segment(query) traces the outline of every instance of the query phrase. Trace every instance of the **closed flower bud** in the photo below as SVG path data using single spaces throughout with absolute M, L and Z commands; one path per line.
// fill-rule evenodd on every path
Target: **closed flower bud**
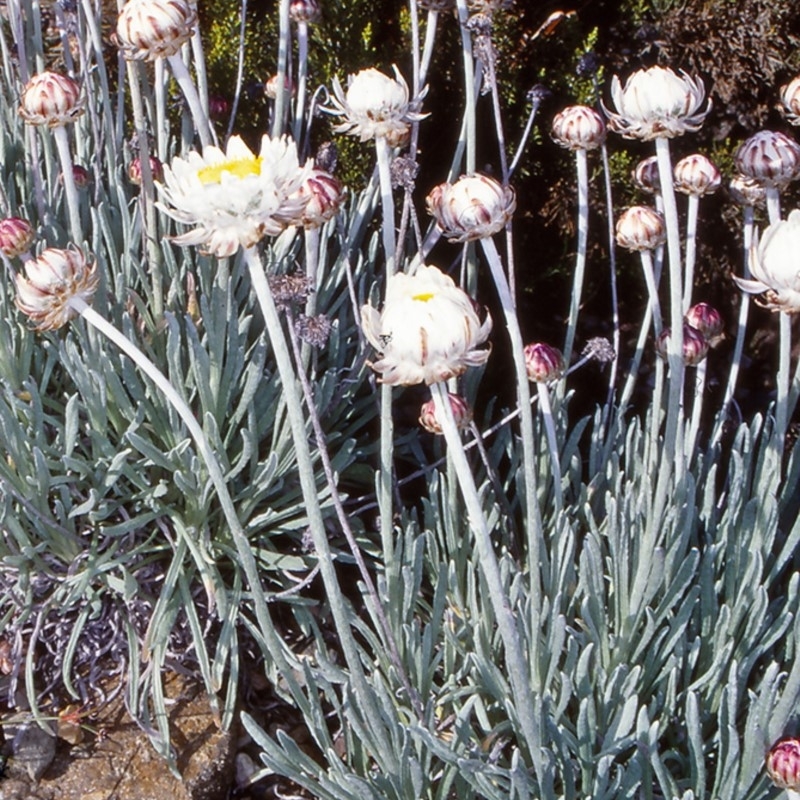
M 775 785 L 784 790 L 800 791 L 800 741 L 796 738 L 786 738 L 777 742 L 767 753 L 765 766 L 768 775 Z
M 305 229 L 313 229 L 319 227 L 336 215 L 344 197 L 344 190 L 340 182 L 333 175 L 314 167 L 298 192 L 299 197 L 308 199 L 300 222 Z
M 209 116 L 213 119 L 219 119 L 227 115 L 230 110 L 230 103 L 227 98 L 217 94 L 213 94 L 208 97 Z
M 729 184 L 729 192 L 733 200 L 740 205 L 752 207 L 764 207 L 766 203 L 766 190 L 763 184 L 756 180 L 740 175 L 736 175 L 731 180 Z
M 721 184 L 721 175 L 719 169 L 705 156 L 701 154 L 693 154 L 682 159 L 674 166 L 674 186 L 676 190 L 686 195 L 699 196 L 714 194 Z
M 131 160 L 128 169 L 128 175 L 129 179 L 134 185 L 139 186 L 142 184 L 142 164 L 140 158 L 137 157 Z M 163 165 L 159 158 L 154 156 L 149 156 L 148 160 L 152 177 L 154 181 L 162 181 L 164 176 Z
M 33 76 L 23 90 L 19 114 L 27 123 L 52 127 L 61 126 L 72 122 L 84 112 L 83 103 L 80 97 L 80 87 L 71 77 L 47 71 Z
M 683 325 L 683 361 L 686 366 L 696 366 L 707 356 L 709 344 L 704 335 L 699 331 L 688 324 Z M 671 328 L 665 328 L 656 340 L 656 350 L 659 356 L 666 360 L 668 355 Z
M 89 265 L 84 254 L 76 248 L 64 249 L 49 248 L 44 250 L 37 258 L 25 262 L 25 276 L 16 275 L 17 296 L 16 301 L 18 308 L 32 320 L 38 330 L 48 330 L 60 328 L 79 313 L 70 302 L 77 298 L 88 304 L 92 299 L 99 283 L 94 264 Z
M 781 98 L 787 120 L 793 125 L 800 125 L 800 76 L 793 79 L 789 84 L 781 88 Z
M 291 19 L 297 23 L 313 23 L 318 22 L 321 16 L 321 7 L 318 0 L 291 0 L 289 8 L 289 14 Z
M 792 139 L 781 132 L 767 131 L 760 131 L 745 141 L 738 149 L 735 155 L 735 162 L 738 172 L 745 177 L 758 181 L 766 187 L 783 188 L 800 175 L 800 146 Z
M 14 258 L 28 251 L 35 235 L 33 227 L 27 220 L 16 217 L 8 217 L 0 221 L 0 251 L 9 258 Z
M 649 194 L 655 194 L 660 192 L 660 183 L 658 161 L 657 156 L 651 156 L 640 161 L 632 171 L 631 176 L 634 183 L 639 189 Z
M 193 34 L 197 23 L 197 12 L 195 7 L 186 0 L 128 0 L 119 14 L 116 31 L 116 42 L 127 60 L 153 60 L 174 55 Z
M 468 428 L 473 418 L 472 411 L 464 398 L 457 394 L 447 393 L 457 428 L 461 430 Z M 420 425 L 429 432 L 440 436 L 443 432 L 443 428 L 436 414 L 435 404 L 432 398 L 422 405 L 419 420 Z
M 690 326 L 699 331 L 706 339 L 711 347 L 713 347 L 720 342 L 723 337 L 724 323 L 720 314 L 715 308 L 705 302 L 701 302 L 690 307 L 685 316 L 685 320 Z
M 274 74 L 264 83 L 264 93 L 266 97 L 273 100 L 277 97 L 278 91 L 278 84 L 279 74 Z M 283 75 L 283 82 L 285 96 L 291 96 L 294 92 L 294 85 L 291 79 L 287 75 Z
M 81 165 L 75 164 L 72 168 L 73 181 L 78 189 L 85 189 L 91 182 L 91 175 L 89 171 Z M 63 174 L 60 174 L 58 179 L 59 183 L 63 183 Z
M 652 208 L 645 206 L 634 206 L 624 211 L 620 216 L 616 224 L 616 241 L 623 248 L 634 251 L 652 250 L 663 244 L 666 239 L 666 228 L 664 220 L 661 214 Z
M 599 113 L 590 107 L 581 105 L 576 105 L 565 108 L 555 116 L 551 128 L 551 135 L 554 141 L 563 147 L 573 150 L 588 150 L 600 148 L 606 139 L 606 127 L 603 119 Z
M 427 195 L 426 202 L 429 213 L 433 216 L 446 238 L 461 242 L 490 237 L 504 228 L 510 219 L 516 207 L 515 193 L 510 186 L 504 186 L 494 179 L 484 175 L 461 176 L 455 183 L 445 183 L 437 186 Z
M 561 378 L 565 370 L 563 354 L 556 348 L 544 343 L 530 343 L 523 350 L 528 379 L 533 382 L 540 383 L 548 383 Z

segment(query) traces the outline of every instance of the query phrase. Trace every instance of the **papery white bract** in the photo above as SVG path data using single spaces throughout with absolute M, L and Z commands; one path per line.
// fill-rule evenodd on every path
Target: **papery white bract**
M 493 325 L 489 314 L 482 323 L 473 301 L 450 278 L 435 267 L 422 265 L 413 275 L 398 272 L 388 280 L 384 307 L 380 313 L 370 305 L 363 306 L 361 312 L 362 328 L 368 340 L 382 356 L 370 366 L 381 375 L 381 382 L 392 385 L 432 384 L 460 375 L 469 367 L 486 363 L 490 349 L 478 349 L 487 339 Z
M 735 154 L 735 164 L 740 174 L 746 177 L 757 181 L 765 187 L 783 188 L 800 176 L 800 146 L 783 132 L 764 130 L 756 133 L 740 145 Z
M 757 245 L 751 249 L 750 268 L 753 279 L 733 277 L 738 286 L 745 292 L 756 294 L 764 294 L 761 304 L 774 311 L 782 311 L 788 313 L 800 313 L 800 210 L 792 210 L 787 220 L 782 220 L 768 226 Z
M 85 255 L 78 248 L 62 249 L 50 248 L 45 250 L 36 258 L 25 261 L 25 275 L 16 275 L 17 296 L 16 301 L 17 307 L 32 320 L 38 330 L 48 330 L 60 328 L 79 313 L 68 302 L 76 297 L 90 304 L 99 283 L 94 264 L 89 264 Z
M 295 143 L 286 137 L 277 138 L 263 137 L 259 154 L 255 155 L 238 136 L 233 136 L 228 142 L 225 152 L 213 145 L 206 146 L 201 153 L 194 151 L 164 167 L 164 184 L 158 187 L 167 204 L 160 204 L 164 211 L 179 222 L 196 226 L 193 230 L 175 237 L 174 241 L 182 245 L 202 245 L 205 250 L 219 257 L 234 255 L 239 247 L 251 247 L 267 236 L 277 235 L 290 225 L 300 224 L 309 197 L 298 192 L 311 171 L 311 161 L 300 166 Z
M 565 108 L 555 116 L 551 125 L 551 137 L 561 146 L 571 150 L 588 150 L 600 148 L 606 139 L 606 126 L 602 117 L 597 111 L 590 107 L 582 105 L 574 105 Z
M 393 66 L 394 79 L 374 68 L 368 68 L 348 77 L 348 86 L 345 93 L 337 78 L 333 80 L 333 96 L 330 101 L 332 106 L 323 110 L 345 117 L 344 121 L 334 127 L 334 131 L 358 136 L 361 141 L 384 137 L 390 145 L 396 146 L 402 143 L 409 131 L 410 124 L 422 119 L 428 115 L 418 113 L 417 109 L 425 91 L 412 101 L 409 97 L 409 87 L 397 68 Z
M 490 176 L 478 175 L 461 176 L 455 183 L 443 183 L 433 188 L 426 198 L 427 209 L 436 220 L 445 237 L 460 242 L 470 241 L 491 236 L 503 229 L 511 218 L 516 207 L 515 191 L 509 186 L 504 186 Z
M 45 125 L 52 128 L 70 123 L 83 113 L 84 105 L 80 95 L 80 88 L 78 83 L 68 76 L 48 71 L 44 71 L 33 76 L 23 89 L 19 111 L 20 115 L 28 124 Z
M 621 214 L 616 223 L 615 230 L 617 244 L 626 249 L 634 251 L 640 251 L 653 250 L 666 241 L 666 226 L 663 216 L 656 210 L 647 206 L 634 206 L 627 209 Z
M 719 169 L 705 156 L 701 154 L 692 154 L 681 159 L 674 167 L 674 185 L 676 190 L 684 194 L 698 197 L 715 193 L 721 183 L 721 175 Z
M 118 17 L 115 39 L 124 57 L 130 60 L 152 60 L 176 54 L 184 43 L 191 38 L 197 23 L 197 15 L 196 6 L 186 0 L 127 0 Z
M 608 127 L 625 137 L 646 140 L 676 137 L 688 131 L 695 131 L 699 129 L 711 107 L 709 100 L 704 110 L 700 110 L 706 98 L 703 81 L 684 72 L 679 74 L 668 68 L 656 66 L 636 71 L 622 84 L 617 75 L 612 78 L 611 95 L 616 111 L 604 108 L 608 117 Z

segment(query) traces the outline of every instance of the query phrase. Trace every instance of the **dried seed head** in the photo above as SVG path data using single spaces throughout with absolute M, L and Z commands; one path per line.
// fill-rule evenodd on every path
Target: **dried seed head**
M 283 275 L 272 275 L 268 277 L 269 284 L 275 302 L 278 308 L 282 310 L 305 302 L 313 287 L 311 279 L 299 273 Z
M 299 337 L 313 347 L 319 348 L 324 347 L 328 340 L 332 326 L 330 319 L 325 314 L 320 314 L 313 316 L 307 316 L 303 314 L 298 316 L 295 325 L 295 329 Z

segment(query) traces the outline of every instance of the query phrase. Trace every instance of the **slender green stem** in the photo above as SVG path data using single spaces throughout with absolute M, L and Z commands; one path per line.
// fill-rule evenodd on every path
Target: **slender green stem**
M 506 663 L 514 700 L 514 707 L 519 719 L 520 728 L 537 773 L 541 776 L 541 723 L 536 719 L 527 661 L 523 653 L 520 636 L 509 600 L 504 590 L 499 564 L 492 544 L 490 531 L 456 425 L 446 388 L 443 383 L 435 383 L 431 387 L 437 418 L 440 422 L 455 468 L 468 513 L 469 523 L 474 535 L 479 558 L 478 562 L 484 575 L 496 621 L 503 643 L 506 655 Z
M 498 251 L 492 239 L 484 238 L 481 243 L 489 265 L 500 300 L 510 338 L 516 377 L 518 406 L 520 413 L 525 492 L 526 533 L 528 538 L 532 599 L 533 604 L 540 603 L 540 589 L 539 577 L 545 555 L 543 545 L 543 527 L 537 495 L 533 421 L 531 409 L 529 384 L 525 362 L 523 341 L 513 301 Z
M 73 170 L 73 161 L 70 148 L 68 134 L 65 126 L 61 125 L 52 129 L 56 144 L 60 163 L 68 213 L 72 240 L 77 244 L 81 244 L 84 240 L 80 217 L 80 202 Z
M 694 270 L 696 259 L 697 230 L 699 203 L 699 196 L 692 194 L 688 199 L 685 250 L 684 283 L 682 308 L 684 316 L 692 305 L 692 299 L 694 276 Z
M 168 63 L 188 105 L 198 136 L 203 147 L 215 143 L 216 137 L 207 115 L 200 100 L 198 91 L 184 62 L 178 53 L 167 57 Z
M 589 209 L 588 186 L 588 167 L 587 150 L 580 149 L 575 152 L 576 158 L 577 186 L 578 196 L 577 250 L 566 336 L 564 347 L 564 361 L 568 365 L 571 360 L 580 308 L 586 261 L 588 234 L 588 219 Z
M 553 482 L 555 501 L 555 512 L 556 518 L 561 514 L 563 507 L 562 475 L 558 441 L 547 384 L 543 382 L 537 382 L 537 391 L 539 402 L 539 407 L 542 413 L 549 447 L 553 473 Z
M 269 652 L 290 688 L 293 697 L 302 704 L 303 693 L 284 654 L 284 645 L 273 626 L 258 573 L 258 567 L 251 548 L 237 514 L 218 460 L 203 430 L 188 405 L 162 372 L 138 347 L 79 297 L 74 297 L 68 302 L 84 319 L 124 352 L 133 362 L 157 387 L 176 411 L 187 428 L 208 471 L 209 476 L 215 489 L 244 571 L 251 588 L 258 624 Z
M 293 439 L 301 487 L 309 522 L 309 528 L 319 561 L 321 574 L 331 612 L 356 695 L 361 703 L 365 718 L 385 748 L 389 746 L 374 695 L 368 686 L 350 624 L 350 617 L 334 566 L 334 556 L 331 550 L 320 507 L 315 474 L 302 407 L 302 402 L 289 349 L 263 266 L 255 248 L 246 248 L 244 252 L 253 288 L 263 315 L 267 334 L 270 340 L 280 379 Z
M 279 31 L 277 80 L 274 116 L 272 123 L 272 137 L 276 138 L 283 134 L 284 128 L 284 120 L 288 98 L 287 87 L 289 59 L 290 29 L 289 0 L 279 0 Z
M 475 65 L 473 60 L 471 35 L 466 25 L 469 18 L 469 12 L 466 0 L 457 0 L 457 9 L 461 35 L 463 65 L 464 69 L 466 106 L 461 138 L 466 148 L 466 161 L 465 170 L 466 174 L 474 173 L 476 166 L 476 98 Z
M 307 85 L 308 59 L 308 22 L 300 21 L 297 25 L 298 59 L 297 91 L 293 129 L 293 135 L 295 142 L 299 145 L 301 141 L 305 111 L 305 104 Z
M 524 130 L 521 136 L 514 156 L 508 170 L 509 179 L 516 169 L 523 154 L 532 129 L 535 118 L 541 104 L 541 96 L 536 92 L 532 92 L 529 96 L 531 99 L 531 106 Z

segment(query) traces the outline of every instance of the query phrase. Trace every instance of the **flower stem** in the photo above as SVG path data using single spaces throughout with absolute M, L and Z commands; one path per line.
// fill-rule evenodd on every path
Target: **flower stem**
M 70 224 L 71 239 L 77 244 L 81 244 L 84 239 L 80 218 L 80 210 L 79 197 L 74 177 L 72 158 L 66 126 L 61 125 L 53 128 L 53 132 L 60 162 Z
M 788 425 L 788 412 L 790 381 L 791 342 L 791 314 L 781 311 L 778 315 L 779 321 L 779 363 L 776 386 L 777 392 L 775 415 L 775 431 L 774 435 L 775 447 L 779 459 L 782 458 L 785 437 Z
M 262 312 L 267 333 L 271 343 L 280 379 L 293 439 L 301 487 L 309 522 L 309 528 L 319 561 L 321 574 L 334 622 L 356 695 L 361 705 L 367 722 L 372 722 L 372 728 L 384 747 L 390 747 L 380 722 L 382 718 L 376 704 L 373 692 L 369 689 L 350 625 L 350 618 L 334 566 L 334 559 L 321 513 L 314 469 L 302 407 L 302 400 L 297 388 L 295 372 L 283 330 L 262 263 L 255 249 L 251 247 L 244 250 L 253 288 Z
M 537 382 L 537 391 L 539 402 L 539 406 L 543 416 L 549 447 L 553 473 L 553 481 L 555 500 L 555 514 L 557 518 L 560 514 L 563 508 L 562 474 L 560 462 L 559 448 L 547 384 L 543 382 Z
M 773 186 L 766 187 L 766 199 L 769 223 L 774 224 L 781 220 L 781 213 L 780 196 L 778 188 Z
M 68 302 L 85 320 L 124 352 L 150 379 L 162 393 L 178 414 L 186 426 L 208 471 L 209 476 L 215 489 L 244 571 L 250 586 L 259 627 L 270 654 L 290 688 L 292 695 L 302 703 L 302 691 L 284 654 L 284 645 L 273 626 L 266 603 L 255 558 L 237 514 L 217 458 L 202 428 L 187 404 L 169 381 L 150 359 L 131 341 L 79 297 L 73 297 Z
M 499 564 L 492 543 L 488 525 L 456 425 L 446 388 L 441 382 L 430 386 L 438 418 L 441 422 L 446 441 L 454 463 L 458 479 L 467 509 L 470 526 L 474 534 L 480 567 L 484 575 L 496 621 L 504 646 L 508 671 L 514 700 L 514 705 L 520 724 L 521 732 L 538 773 L 541 769 L 539 752 L 541 745 L 541 732 L 533 711 L 534 706 L 527 662 L 523 654 L 521 639 L 509 601 L 504 590 Z
M 174 77 L 179 85 L 188 105 L 198 135 L 202 146 L 204 147 L 215 142 L 216 138 L 208 117 L 204 110 L 197 90 L 187 68 L 180 55 L 176 53 L 167 58 Z
M 425 30 L 425 39 L 423 45 L 420 67 L 420 88 L 425 84 L 434 46 L 438 20 L 438 11 L 432 9 L 427 12 L 427 20 Z
M 537 496 L 533 421 L 530 400 L 530 392 L 524 355 L 524 346 L 514 305 L 498 251 L 491 237 L 480 240 L 491 271 L 504 313 L 511 344 L 516 375 L 518 407 L 520 412 L 520 419 L 523 454 L 525 495 L 526 531 L 528 539 L 532 598 L 532 603 L 538 603 L 540 599 L 539 575 L 545 555 L 543 551 L 543 526 Z
M 663 326 L 657 283 L 655 277 L 652 254 L 648 249 L 640 253 L 641 262 L 649 297 L 649 306 L 652 312 L 652 318 L 655 337 L 660 336 Z
M 570 365 L 580 307 L 585 270 L 588 233 L 588 216 L 589 210 L 588 187 L 588 166 L 587 151 L 579 148 L 576 152 L 576 164 L 578 197 L 577 250 L 566 337 L 564 347 L 564 363 Z
M 466 151 L 466 163 L 465 170 L 466 174 L 474 174 L 476 162 L 476 102 L 475 79 L 475 66 L 473 58 L 471 36 L 466 24 L 469 18 L 469 12 L 466 0 L 457 0 L 457 9 L 461 36 L 465 83 L 465 99 L 466 103 L 463 135 L 465 139 Z
M 688 199 L 686 234 L 685 253 L 684 280 L 682 309 L 684 316 L 688 311 L 692 302 L 692 298 L 694 275 L 694 269 L 696 258 L 697 230 L 699 203 L 699 196 L 692 194 Z
M 279 0 L 279 39 L 277 81 L 274 115 L 271 134 L 273 138 L 279 137 L 283 132 L 285 109 L 287 101 L 287 83 L 289 54 L 290 32 L 289 0 Z
M 299 147 L 301 140 L 305 110 L 305 103 L 307 84 L 308 54 L 308 22 L 302 21 L 297 23 L 298 60 L 297 92 L 293 130 L 293 138 Z
M 691 465 L 700 427 L 706 385 L 708 360 L 705 358 L 696 366 L 695 385 L 691 420 L 687 440 L 686 449 L 687 457 L 687 466 Z

